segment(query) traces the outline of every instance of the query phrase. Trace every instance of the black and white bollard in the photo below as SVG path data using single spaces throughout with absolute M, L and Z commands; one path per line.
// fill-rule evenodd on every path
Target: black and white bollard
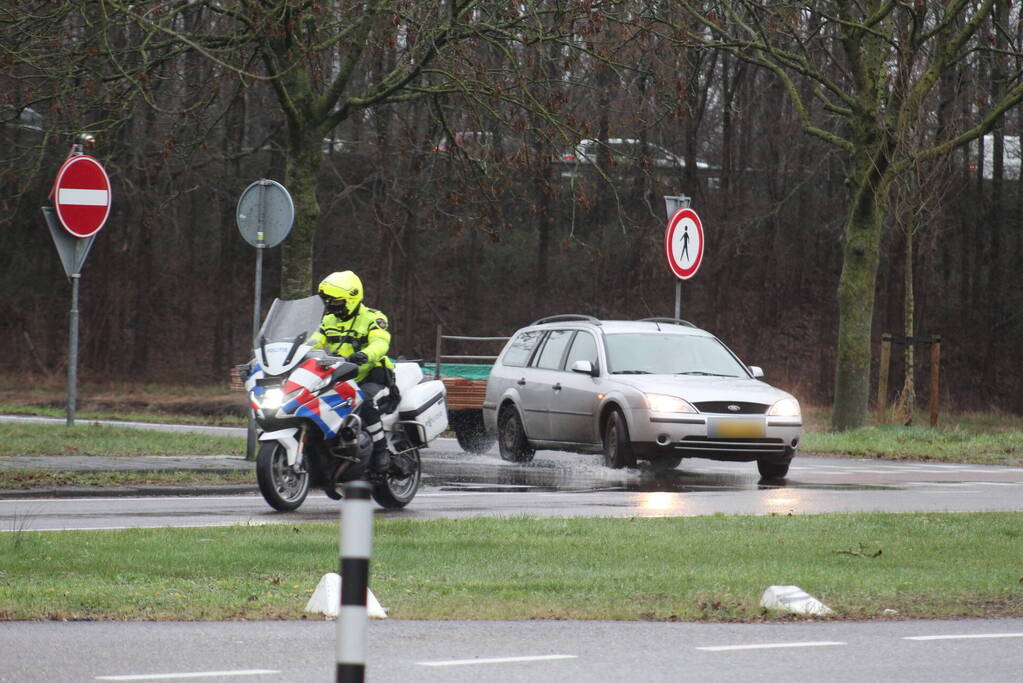
M 341 584 L 339 612 L 337 621 L 336 674 L 336 683 L 362 683 L 365 677 L 368 621 L 367 600 L 369 569 L 372 542 L 373 506 L 371 499 L 371 485 L 363 481 L 356 481 L 345 485 L 341 516 L 340 545 L 340 564 Z

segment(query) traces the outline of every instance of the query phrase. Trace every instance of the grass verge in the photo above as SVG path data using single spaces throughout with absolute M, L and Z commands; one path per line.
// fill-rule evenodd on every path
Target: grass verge
M 0 423 L 0 457 L 12 455 L 39 456 L 57 456 L 74 455 L 97 456 L 182 455 L 217 455 L 232 454 L 245 455 L 245 438 L 182 432 L 170 432 L 104 425 L 84 422 L 76 426 L 16 423 Z
M 176 471 L 96 472 L 59 471 L 35 469 L 0 471 L 0 490 L 18 490 L 95 487 L 109 488 L 147 486 L 182 486 L 247 484 L 256 485 L 256 476 L 254 470 L 246 471 Z
M 787 617 L 766 611 L 757 603 L 769 584 L 798 584 L 846 619 L 1023 616 L 1023 513 L 844 514 L 750 517 L 721 515 L 679 519 L 482 519 L 426 521 L 376 519 L 370 586 L 392 617 L 408 619 L 566 619 L 752 621 Z M 12 529 L 0 536 L 0 619 L 204 620 L 305 618 L 302 610 L 321 575 L 337 568 L 337 524 L 304 524 L 248 527 L 33 533 L 30 501 Z
M 841 432 L 807 430 L 800 448 L 805 452 L 835 454 L 898 460 L 915 460 L 1000 465 L 1023 465 L 1023 429 L 1003 429 L 986 433 L 972 431 L 959 425 L 950 428 L 912 427 L 892 425 L 878 425 Z

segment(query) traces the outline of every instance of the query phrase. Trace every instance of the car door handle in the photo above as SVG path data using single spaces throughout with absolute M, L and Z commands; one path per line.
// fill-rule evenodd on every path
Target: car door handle
M 517 383 L 519 386 L 523 386 L 527 383 L 526 382 L 524 379 L 525 378 L 520 378 L 517 382 Z
M 557 383 L 551 388 L 555 391 L 560 391 L 562 388 L 563 387 L 559 384 L 561 383 Z

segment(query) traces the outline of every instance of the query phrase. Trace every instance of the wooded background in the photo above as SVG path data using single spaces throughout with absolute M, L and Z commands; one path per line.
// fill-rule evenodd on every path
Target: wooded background
M 235 221 L 235 205 L 244 188 L 261 177 L 288 183 L 296 151 L 315 157 L 315 214 L 299 208 L 300 228 L 313 231 L 312 283 L 334 270 L 353 269 L 365 283 L 367 303 L 390 316 L 393 355 L 432 360 L 438 324 L 445 334 L 503 336 L 542 316 L 567 312 L 626 319 L 673 314 L 674 280 L 664 259 L 665 195 L 688 195 L 703 221 L 707 246 L 699 273 L 682 286 L 682 317 L 717 335 L 746 362 L 763 366 L 767 380 L 811 404 L 834 399 L 844 229 L 849 215 L 849 153 L 805 132 L 784 79 L 738 54 L 693 40 L 699 29 L 680 3 L 597 2 L 531 2 L 532 15 L 505 18 L 498 3 L 425 3 L 439 14 L 412 19 L 416 2 L 374 3 L 377 17 L 360 41 L 344 28 L 359 25 L 362 3 L 152 3 L 0 1 L 0 369 L 8 376 L 65 372 L 71 288 L 40 212 L 75 134 L 89 132 L 113 183 L 113 209 L 88 258 L 81 281 L 81 381 L 103 378 L 179 382 L 227 382 L 229 367 L 250 357 L 255 250 L 242 239 Z M 1023 117 L 1014 105 L 978 139 L 918 164 L 897 178 L 882 230 L 872 333 L 874 380 L 881 333 L 912 334 L 942 337 L 942 404 L 949 409 L 991 409 L 1023 414 L 1023 207 L 1018 146 Z M 980 111 L 1018 80 L 1019 10 L 984 4 L 977 39 L 942 79 L 916 131 L 967 130 L 981 119 Z M 296 145 L 296 119 L 282 103 L 279 70 L 252 36 L 298 43 L 314 82 L 328 85 L 353 52 L 360 58 L 342 87 L 353 94 L 377 93 L 412 51 L 412 33 L 455 7 L 471 31 L 430 38 L 437 54 L 406 83 L 374 99 L 352 97 L 306 131 L 305 146 Z M 594 163 L 580 163 L 575 148 L 581 138 L 640 140 L 634 158 L 620 158 L 603 146 Z M 265 252 L 263 308 L 285 291 L 281 246 Z M 221 5 L 250 13 L 277 11 L 262 29 L 249 20 L 239 32 Z M 452 145 L 456 132 L 487 132 L 484 145 Z M 661 167 L 656 145 L 685 159 L 684 167 Z M 918 352 L 917 383 L 926 398 L 928 354 Z M 905 360 L 894 354 L 892 393 L 903 384 Z M 496 354 L 495 346 L 462 349 Z M 794 87 L 811 92 L 808 78 Z

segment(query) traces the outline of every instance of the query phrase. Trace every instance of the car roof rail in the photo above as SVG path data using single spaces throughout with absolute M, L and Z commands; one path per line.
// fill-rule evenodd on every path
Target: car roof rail
M 584 321 L 596 325 L 601 325 L 601 321 L 592 316 L 577 314 L 560 314 L 542 318 L 531 323 L 533 325 L 545 324 L 547 323 L 565 321 Z
M 650 317 L 638 320 L 638 322 L 648 322 L 674 324 L 695 328 L 697 326 L 688 321 L 676 318 L 664 317 Z

